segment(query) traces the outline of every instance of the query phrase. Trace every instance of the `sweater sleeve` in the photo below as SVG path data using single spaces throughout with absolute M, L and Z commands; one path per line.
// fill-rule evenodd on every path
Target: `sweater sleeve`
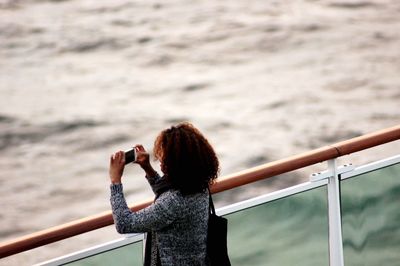
M 134 212 L 129 209 L 123 194 L 123 188 L 122 184 L 113 184 L 110 186 L 111 192 L 111 199 L 110 197 L 113 217 L 117 232 L 122 234 L 129 233 L 140 233 L 155 230 L 159 230 L 169 225 L 178 217 L 179 211 L 179 201 L 176 196 L 171 190 L 164 193 L 151 205 L 139 211 Z
M 161 176 L 156 172 L 154 176 L 149 176 L 147 175 L 145 176 L 148 182 L 151 186 L 155 184 L 156 183 L 161 179 Z
M 147 176 L 146 174 L 146 178 L 151 187 L 152 190 L 155 195 L 158 196 L 157 191 L 161 184 L 162 187 L 162 177 L 156 172 L 157 173 L 153 176 Z

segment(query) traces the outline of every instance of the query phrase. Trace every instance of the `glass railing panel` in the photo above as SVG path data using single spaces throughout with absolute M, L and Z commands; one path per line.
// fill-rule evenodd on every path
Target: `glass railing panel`
M 344 259 L 345 265 L 372 265 L 370 266 L 383 265 L 387 266 L 394 265 L 399 265 L 400 257 L 400 164 L 395 164 L 343 180 L 341 184 L 342 220 L 343 237 Z
M 139 266 L 143 265 L 143 241 L 139 241 L 123 246 L 109 250 L 71 262 L 63 265 L 76 266 L 107 266 L 111 265 L 122 266 Z
M 245 209 L 224 216 L 228 218 L 228 248 L 231 261 L 233 265 L 295 265 L 299 266 L 320 265 L 329 265 L 328 215 L 327 204 L 327 190 L 326 185 L 283 198 Z

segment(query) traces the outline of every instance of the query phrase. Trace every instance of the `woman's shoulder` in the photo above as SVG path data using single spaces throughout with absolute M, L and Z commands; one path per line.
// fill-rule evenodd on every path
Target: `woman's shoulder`
M 202 192 L 187 195 L 180 192 L 179 190 L 175 189 L 169 189 L 160 195 L 159 199 L 162 200 L 171 200 L 176 202 L 177 203 L 183 204 L 193 202 L 201 202 L 207 200 L 208 203 L 208 192 L 207 190 Z

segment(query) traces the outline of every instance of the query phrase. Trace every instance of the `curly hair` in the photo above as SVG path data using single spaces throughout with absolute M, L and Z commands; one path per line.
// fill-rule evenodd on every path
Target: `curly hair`
M 218 176 L 219 170 L 219 162 L 214 150 L 208 141 L 197 128 L 187 122 L 183 122 L 162 131 L 158 136 L 155 141 L 153 150 L 155 158 L 161 162 L 164 173 L 173 187 L 177 189 L 183 194 L 192 194 L 204 191 Z

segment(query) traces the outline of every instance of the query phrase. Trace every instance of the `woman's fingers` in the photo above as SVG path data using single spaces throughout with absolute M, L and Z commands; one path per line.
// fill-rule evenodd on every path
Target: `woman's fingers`
M 121 163 L 124 164 L 125 164 L 125 152 L 121 151 Z
M 121 183 L 121 179 L 123 174 L 125 163 L 125 154 L 123 151 L 119 151 L 110 156 L 110 164 L 109 171 L 110 179 L 113 184 L 120 183 Z
M 118 154 L 118 162 L 119 164 L 123 164 L 125 161 L 125 153 L 123 151 L 119 151 Z
M 136 144 L 134 148 L 141 152 L 145 152 L 145 150 L 143 146 L 144 145 L 138 144 Z
M 121 151 L 119 151 L 117 152 L 112 155 L 111 156 L 110 161 L 110 165 L 120 165 L 125 163 L 125 152 Z

